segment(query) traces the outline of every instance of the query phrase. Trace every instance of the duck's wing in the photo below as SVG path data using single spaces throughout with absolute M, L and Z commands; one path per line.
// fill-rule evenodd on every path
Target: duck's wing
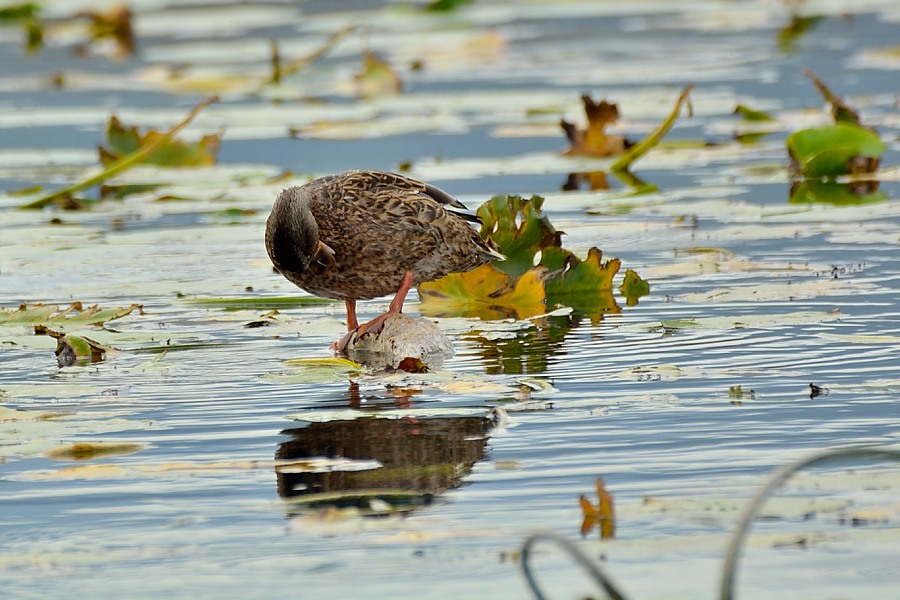
M 435 201 L 444 207 L 453 207 L 464 211 L 468 208 L 460 201 L 438 187 L 395 173 L 372 170 L 347 171 L 344 175 L 345 185 L 362 189 L 366 189 L 375 194 L 388 194 L 410 200 L 410 196 L 417 196 Z M 466 212 L 448 211 L 472 223 L 481 223 L 481 219 L 475 215 Z

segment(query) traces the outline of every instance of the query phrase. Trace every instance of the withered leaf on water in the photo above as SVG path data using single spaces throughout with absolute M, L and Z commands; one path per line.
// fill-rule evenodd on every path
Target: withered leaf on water
M 389 62 L 376 54 L 368 51 L 363 54 L 362 71 L 353 76 L 357 93 L 363 97 L 369 97 L 399 94 L 403 89 L 403 83 L 398 73 Z
M 74 18 L 85 18 L 89 20 L 89 29 L 90 43 L 109 39 L 113 40 L 116 46 L 116 58 L 123 59 L 133 56 L 135 51 L 135 39 L 132 21 L 132 12 L 128 6 L 118 2 L 104 12 L 94 10 L 77 13 Z
M 541 278 L 544 272 L 532 269 L 515 280 L 489 263 L 466 273 L 454 273 L 435 281 L 421 284 L 418 289 L 422 303 L 420 309 L 423 314 L 431 316 L 458 316 L 494 319 L 513 318 L 523 319 L 545 312 L 545 293 Z
M 579 502 L 583 512 L 583 520 L 581 528 L 581 536 L 586 537 L 594 527 L 599 525 L 601 539 L 611 539 L 615 537 L 615 525 L 614 502 L 613 496 L 605 488 L 602 477 L 598 477 L 596 481 L 596 489 L 598 497 L 598 505 L 594 506 L 585 495 L 580 496 Z
M 170 167 L 187 167 L 210 166 L 215 164 L 221 138 L 221 133 L 206 135 L 196 142 L 190 143 L 175 139 L 162 143 L 159 148 L 143 159 L 141 163 Z M 115 116 L 111 116 L 107 126 L 107 147 L 98 147 L 100 163 L 106 166 L 139 149 L 159 141 L 166 133 L 150 129 L 141 134 L 137 126 L 126 126 Z
M 607 135 L 605 128 L 619 119 L 618 106 L 603 100 L 597 103 L 589 95 L 585 94 L 582 99 L 588 123 L 586 129 L 579 129 L 573 124 L 563 119 L 560 124 L 571 146 L 562 154 L 572 156 L 609 156 L 622 154 L 632 143 L 623 137 Z

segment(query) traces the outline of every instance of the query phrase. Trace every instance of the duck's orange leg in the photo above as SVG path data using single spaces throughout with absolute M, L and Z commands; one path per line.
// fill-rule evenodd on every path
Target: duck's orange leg
M 356 329 L 359 325 L 357 318 L 356 311 L 356 303 L 355 299 L 345 299 L 345 305 L 347 316 L 347 325 L 348 331 L 352 331 Z
M 413 284 L 413 275 L 411 271 L 407 271 L 404 275 L 399 289 L 390 304 L 388 311 L 361 325 L 358 325 L 355 312 L 355 300 L 345 300 L 348 316 L 348 333 L 333 345 L 333 349 L 339 352 L 344 352 L 352 337 L 357 339 L 366 333 L 371 331 L 376 333 L 380 332 L 387 318 L 395 314 L 400 314 L 406 297 Z

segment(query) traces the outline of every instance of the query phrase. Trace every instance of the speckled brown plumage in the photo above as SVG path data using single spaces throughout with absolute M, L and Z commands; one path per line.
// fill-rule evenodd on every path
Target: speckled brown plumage
M 348 301 L 386 296 L 397 291 L 406 272 L 412 272 L 415 284 L 433 280 L 453 272 L 467 271 L 503 257 L 486 245 L 470 223 L 476 217 L 452 211 L 448 207 L 465 208 L 460 202 L 433 186 L 394 173 L 366 170 L 347 172 L 314 180 L 302 186 L 285 189 L 277 198 L 266 226 L 266 249 L 274 265 L 288 280 L 314 295 Z

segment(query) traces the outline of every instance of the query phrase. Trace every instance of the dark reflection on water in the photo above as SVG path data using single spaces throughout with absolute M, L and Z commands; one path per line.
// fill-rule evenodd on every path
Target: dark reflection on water
M 585 189 L 593 191 L 602 190 L 606 190 L 610 188 L 605 171 L 598 170 L 589 172 L 574 172 L 568 174 L 566 180 L 561 187 L 561 191 L 575 191 Z
M 372 514 L 411 510 L 430 503 L 441 493 L 460 486 L 474 464 L 486 457 L 489 433 L 494 423 L 489 416 L 417 417 L 389 418 L 379 417 L 377 409 L 371 415 L 352 419 L 310 423 L 282 431 L 291 438 L 279 445 L 275 457 L 280 461 L 298 461 L 295 465 L 276 467 L 278 495 L 285 498 L 303 499 L 298 508 L 327 506 L 359 508 Z M 380 467 L 343 470 L 338 464 L 329 470 L 303 468 L 302 459 L 321 458 L 378 461 Z M 351 384 L 348 406 L 358 409 L 360 400 L 358 386 Z M 377 508 L 375 501 L 390 507 L 389 511 Z
M 789 202 L 793 204 L 812 203 L 816 202 L 840 206 L 864 204 L 878 202 L 884 202 L 888 200 L 887 194 L 879 190 L 880 184 L 879 180 L 863 180 L 844 183 L 831 180 L 821 180 L 806 179 L 792 183 L 790 188 L 789 197 Z

